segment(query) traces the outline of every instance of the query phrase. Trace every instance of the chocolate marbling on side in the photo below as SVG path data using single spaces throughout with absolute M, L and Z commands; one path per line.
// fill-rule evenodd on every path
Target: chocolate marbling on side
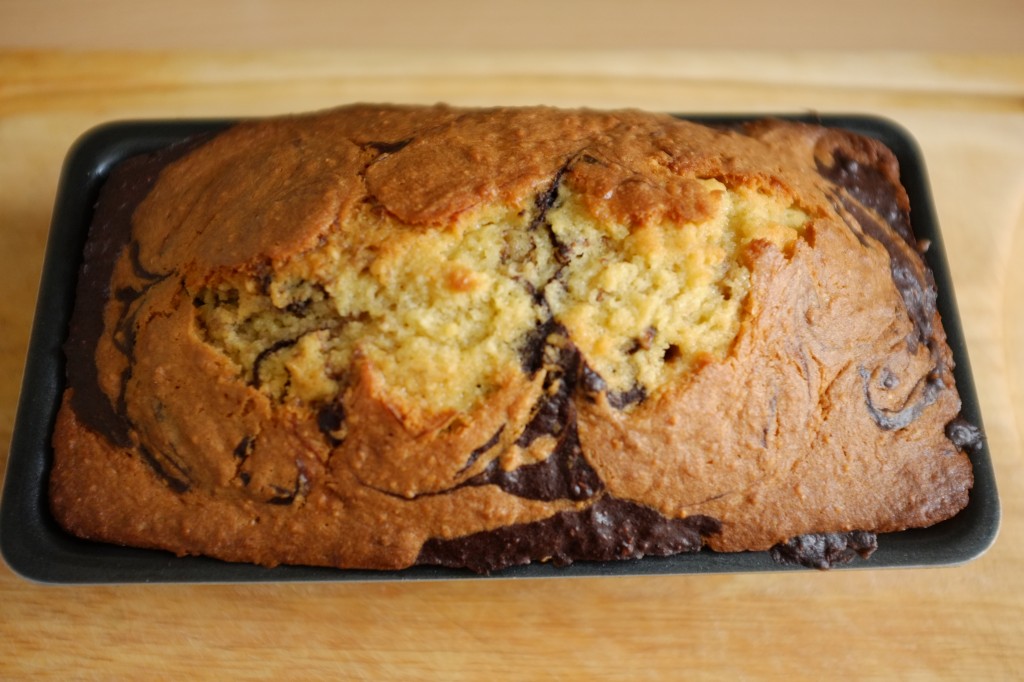
M 464 567 L 479 573 L 490 573 L 512 566 L 528 564 L 539 559 L 549 561 L 558 566 L 565 566 L 579 560 L 602 561 L 632 559 L 648 556 L 664 556 L 701 550 L 705 537 L 720 532 L 720 523 L 715 519 L 703 516 L 693 516 L 682 519 L 667 519 L 649 508 L 604 496 L 586 509 L 578 512 L 560 512 L 547 519 L 527 524 L 515 525 L 450 540 L 427 540 L 417 560 L 418 564 Z
M 100 389 L 96 375 L 97 367 L 94 359 L 98 342 L 104 330 L 103 310 L 110 296 L 110 281 L 114 266 L 124 247 L 131 242 L 131 219 L 134 209 L 145 197 L 157 180 L 161 169 L 201 143 L 200 139 L 191 142 L 175 145 L 153 153 L 131 157 L 117 164 L 101 189 L 85 247 L 76 292 L 76 301 L 70 322 L 69 336 L 63 347 L 67 360 L 67 384 L 76 388 L 72 404 L 75 410 L 89 427 L 104 434 L 110 441 L 120 446 L 129 445 L 128 428 L 123 412 Z

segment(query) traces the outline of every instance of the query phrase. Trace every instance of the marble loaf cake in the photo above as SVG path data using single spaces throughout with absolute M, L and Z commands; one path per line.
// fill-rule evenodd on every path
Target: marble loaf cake
M 53 514 L 69 532 L 89 539 L 272 566 L 281 563 L 376 569 L 442 564 L 486 573 L 522 563 L 622 559 L 696 551 L 772 550 L 776 558 L 824 567 L 874 550 L 877 533 L 935 524 L 965 507 L 973 480 L 967 444 L 976 434 L 963 423 L 933 281 L 910 227 L 908 201 L 893 153 L 873 140 L 824 127 L 779 121 L 712 127 L 636 111 L 354 106 L 313 114 L 247 122 L 118 164 L 102 190 L 88 238 L 66 350 L 68 383 L 56 423 L 50 497 Z

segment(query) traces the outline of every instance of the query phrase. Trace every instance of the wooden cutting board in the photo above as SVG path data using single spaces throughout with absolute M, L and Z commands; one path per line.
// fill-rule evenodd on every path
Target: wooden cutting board
M 1007 679 L 1024 675 L 1024 402 L 1024 59 L 889 54 L 711 53 L 661 52 L 363 52 L 106 54 L 0 53 L 0 438 L 0 469 L 6 460 L 52 204 L 62 158 L 78 134 L 111 119 L 240 116 L 315 109 L 352 101 L 375 101 L 626 106 L 677 112 L 856 112 L 886 116 L 905 126 L 920 143 L 929 170 L 1003 503 L 1002 534 L 987 555 L 963 567 L 917 570 L 515 581 L 503 580 L 422 583 L 58 587 L 33 585 L 0 566 L 0 677 L 79 675 L 101 677 L 328 677 L 340 679 L 745 678 L 813 679 L 824 675 L 905 679 Z

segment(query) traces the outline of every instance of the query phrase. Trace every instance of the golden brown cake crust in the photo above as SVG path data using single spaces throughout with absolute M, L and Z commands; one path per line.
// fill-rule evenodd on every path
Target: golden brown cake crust
M 523 560 L 607 558 L 709 547 L 720 551 L 763 550 L 801 534 L 858 531 L 884 532 L 933 524 L 964 508 L 972 481 L 969 459 L 945 436 L 960 407 L 931 279 L 909 231 L 908 203 L 893 155 L 876 141 L 815 126 L 767 120 L 741 129 L 712 128 L 643 112 L 354 106 L 316 114 L 248 122 L 154 160 L 132 162 L 114 172 L 94 223 L 68 349 L 70 382 L 56 424 L 50 505 L 61 524 L 82 537 L 238 561 L 394 569 L 422 561 L 496 568 Z M 444 552 L 466 538 L 539 533 L 584 519 L 592 535 L 612 508 L 651 533 L 685 531 L 687 539 L 633 544 L 619 537 L 601 551 L 535 542 L 526 556 L 461 559 Z M 668 273 L 692 278 L 704 293 L 693 321 L 670 328 L 691 300 Z M 648 286 L 673 315 L 641 321 L 633 291 Z M 709 239 L 670 267 L 677 243 Z M 401 312 L 405 295 L 422 297 L 421 314 Z M 621 331 L 633 345 L 608 341 Z

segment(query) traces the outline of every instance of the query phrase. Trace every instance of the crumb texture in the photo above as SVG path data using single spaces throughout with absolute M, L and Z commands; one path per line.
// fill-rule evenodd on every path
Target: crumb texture
M 721 129 L 637 111 L 362 106 L 248 122 L 206 139 L 129 161 L 113 171 L 94 219 L 69 342 L 69 386 L 58 418 L 51 492 L 55 514 L 68 529 L 87 537 L 239 561 L 381 568 L 427 563 L 489 571 L 531 561 L 607 560 L 699 550 L 798 549 L 814 538 L 851 538 L 938 522 L 965 506 L 972 478 L 960 428 L 951 357 L 935 307 L 935 288 L 914 239 L 894 157 L 877 142 L 816 126 L 768 121 Z M 826 563 L 870 552 L 853 540 L 822 544 Z

